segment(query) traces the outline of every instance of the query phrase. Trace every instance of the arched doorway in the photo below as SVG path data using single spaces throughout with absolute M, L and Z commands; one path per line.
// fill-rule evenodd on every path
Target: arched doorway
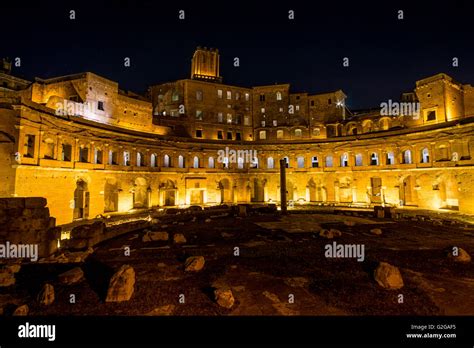
M 148 186 L 145 178 L 136 178 L 133 193 L 133 208 L 138 208 L 136 209 L 144 208 L 148 208 L 149 196 L 148 198 L 149 194 Z
M 169 180 L 165 180 L 167 181 L 163 183 L 160 186 L 161 197 L 161 201 L 164 206 L 175 206 L 176 204 L 176 194 L 177 190 L 175 185 L 173 181 Z
M 253 183 L 253 193 L 251 199 L 252 202 L 264 202 L 264 194 L 265 196 L 264 188 L 264 184 L 263 180 L 257 179 L 259 178 L 254 178 Z
M 219 183 L 220 197 L 220 203 L 227 203 L 232 202 L 232 198 L 231 185 L 229 179 L 225 178 L 226 179 L 222 179 Z
M 415 187 L 414 177 L 410 175 L 409 175 L 401 179 L 400 186 L 399 194 L 400 198 L 400 206 L 411 205 L 415 205 L 415 198 L 414 185 Z
M 105 183 L 104 192 L 104 212 L 114 212 L 118 211 L 118 184 L 115 178 L 108 178 Z
M 89 208 L 90 194 L 88 190 L 88 184 L 83 180 L 81 179 L 76 182 L 76 188 L 74 192 L 74 207 L 73 218 L 74 220 L 81 219 L 87 219 L 89 215 Z

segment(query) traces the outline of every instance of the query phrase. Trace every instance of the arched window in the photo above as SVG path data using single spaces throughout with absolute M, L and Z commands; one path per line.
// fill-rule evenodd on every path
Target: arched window
M 214 159 L 213 157 L 209 157 L 208 160 L 208 168 L 215 168 L 215 164 Z
M 386 159 L 386 164 L 389 165 L 393 165 L 395 162 L 394 153 L 392 152 L 388 152 L 386 156 L 387 156 Z
M 145 165 L 141 162 L 143 161 L 143 156 L 141 152 L 137 152 L 136 157 L 136 166 L 141 167 L 139 166 Z
M 259 137 L 261 140 L 265 140 L 266 138 L 266 132 L 267 131 L 263 130 L 259 132 Z
M 276 99 L 278 100 L 282 100 L 282 96 L 281 92 L 278 91 L 276 94 Z
M 297 158 L 297 167 L 300 168 L 305 168 L 305 161 L 304 157 L 301 156 Z
M 157 156 L 154 152 L 152 155 L 151 153 L 150 160 L 150 166 L 152 167 L 156 167 L 157 165 L 156 161 L 157 157 Z
M 282 130 L 277 130 L 277 139 L 283 139 L 284 135 L 284 131 Z
M 267 160 L 267 169 L 274 169 L 274 161 L 273 157 L 268 157 Z
M 330 154 L 329 156 L 326 156 L 325 161 L 326 168 L 327 167 L 332 167 L 333 165 L 333 158 Z
M 312 167 L 315 168 L 319 167 L 319 163 L 318 158 L 317 156 L 313 156 L 312 159 Z
M 403 151 L 403 164 L 410 164 L 412 163 L 412 159 L 411 152 L 410 150 L 407 150 Z
M 125 166 L 129 166 L 130 164 L 130 152 L 128 151 L 124 151 L 123 154 L 123 165 Z
M 163 167 L 169 167 L 171 166 L 170 157 L 169 155 L 165 154 L 163 158 Z
M 341 155 L 341 167 L 347 167 L 348 165 L 348 157 L 347 153 L 345 153 Z
M 193 164 L 193 168 L 199 168 L 199 157 L 195 156 L 194 155 Z
M 300 129 L 295 129 L 295 137 L 300 138 L 302 135 L 302 130 Z
M 185 167 L 185 163 L 184 158 L 182 155 L 179 155 L 178 160 L 178 166 L 179 168 L 183 168 Z
M 429 152 L 428 148 L 423 148 L 421 152 L 421 163 L 429 163 L 430 159 Z
M 378 154 L 376 153 L 372 153 L 370 159 L 370 165 L 379 165 Z
M 355 165 L 358 166 L 363 166 L 363 158 L 362 154 L 356 154 L 355 159 Z

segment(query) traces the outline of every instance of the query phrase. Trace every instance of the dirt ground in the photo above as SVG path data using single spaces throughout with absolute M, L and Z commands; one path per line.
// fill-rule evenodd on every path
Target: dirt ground
M 11 287 L 0 289 L 0 301 L 6 314 L 18 305 L 28 304 L 31 315 L 305 315 L 474 315 L 474 265 L 456 263 L 447 257 L 447 251 L 453 246 L 462 247 L 472 255 L 474 251 L 474 228 L 461 225 L 436 225 L 428 221 L 396 221 L 356 216 L 328 214 L 293 214 L 286 216 L 252 215 L 246 218 L 232 217 L 215 218 L 210 222 L 200 221 L 171 224 L 157 230 L 185 234 L 187 244 L 176 245 L 171 241 L 142 242 L 143 231 L 125 235 L 98 245 L 94 253 L 81 266 L 85 273 L 85 281 L 69 286 L 58 284 L 57 275 L 79 264 L 25 264 L 17 275 L 17 284 Z M 131 265 L 136 273 L 135 291 L 130 301 L 119 303 L 105 303 L 104 299 L 110 277 L 123 264 Z M 325 244 L 334 242 L 318 236 L 319 228 L 334 228 L 342 231 L 342 236 L 334 240 L 340 244 L 363 244 L 365 248 L 365 259 L 362 263 L 350 258 L 325 258 Z M 374 280 L 373 271 L 382 260 L 400 268 L 405 286 L 398 290 L 384 290 Z M 34 299 L 40 288 L 46 281 L 54 286 L 56 299 L 49 307 L 39 306 Z M 222 308 L 214 301 L 213 290 L 222 287 L 231 288 L 236 302 L 231 309 Z M 204 270 L 193 273 L 185 272 L 183 266 L 186 258 L 195 255 L 205 256 Z M 369 233 L 372 228 L 381 228 L 382 236 Z M 131 256 L 124 256 L 125 246 L 131 247 Z M 70 294 L 75 294 L 76 304 L 69 303 Z M 403 295 L 403 303 L 399 303 L 399 294 Z

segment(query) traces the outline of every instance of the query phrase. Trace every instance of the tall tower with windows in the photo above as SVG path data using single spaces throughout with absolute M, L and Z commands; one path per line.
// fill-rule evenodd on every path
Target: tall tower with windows
M 194 53 L 192 60 L 191 79 L 210 81 L 222 82 L 222 78 L 219 73 L 219 53 L 217 49 L 210 48 L 204 47 L 198 47 Z

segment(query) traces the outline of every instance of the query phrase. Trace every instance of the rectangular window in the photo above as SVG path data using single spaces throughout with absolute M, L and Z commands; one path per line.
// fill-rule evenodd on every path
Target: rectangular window
M 203 92 L 199 90 L 197 91 L 196 92 L 196 100 L 201 101 L 203 100 Z
M 265 127 L 265 121 L 261 121 L 261 126 L 264 127 Z
M 261 108 L 261 112 L 262 114 L 265 113 L 265 108 Z
M 63 161 L 71 161 L 72 147 L 70 144 L 62 144 L 62 148 L 61 159 Z
M 197 138 L 202 138 L 202 130 L 199 129 L 195 131 L 196 137 Z
M 240 94 L 241 93 L 237 92 L 235 94 L 235 100 L 239 100 L 240 98 Z
M 232 122 L 232 114 L 228 113 L 226 119 L 228 124 L 231 124 Z
M 300 110 L 300 106 L 298 105 L 296 105 L 296 111 L 299 111 Z
M 217 89 L 218 98 L 222 99 L 223 95 L 223 91 L 219 89 L 218 91 Z
M 25 139 L 24 150 L 24 157 L 26 157 L 33 158 L 35 153 L 34 148 L 35 150 L 35 135 L 26 135 Z
M 315 168 L 319 167 L 319 164 L 318 157 L 314 156 L 313 158 L 312 156 L 312 167 Z
M 241 139 L 241 133 L 240 132 L 236 132 L 236 140 L 240 141 Z
M 245 101 L 249 101 L 249 93 L 245 93 Z
M 279 113 L 280 111 L 282 114 L 283 110 L 283 107 L 280 107 L 279 109 Z
M 85 163 L 89 162 L 88 157 L 89 152 L 87 147 L 84 147 L 79 149 L 79 161 Z
M 262 140 L 266 139 L 266 131 L 260 131 L 259 134 L 259 138 Z
M 203 118 L 203 114 L 201 110 L 196 110 L 196 120 L 202 120 Z
M 218 123 L 223 123 L 223 114 L 224 113 L 220 112 L 218 114 Z
M 227 133 L 227 140 L 232 140 L 232 133 L 233 132 L 229 131 Z
M 436 119 L 436 111 L 432 110 L 427 112 L 426 120 L 429 121 L 435 121 Z
M 223 139 L 223 130 L 222 132 L 221 130 L 217 132 L 217 138 L 219 139 Z
M 97 164 L 102 164 L 103 158 L 103 151 L 99 149 L 95 149 L 94 159 L 94 163 Z
M 332 101 L 330 97 L 328 100 L 328 105 L 332 104 Z
M 98 101 L 98 110 L 104 111 L 104 102 L 102 101 Z
M 246 126 L 250 126 L 250 117 L 248 116 L 244 116 L 244 125 Z
M 265 101 L 265 95 L 264 94 L 260 94 L 260 101 L 263 102 Z
M 232 99 L 232 95 L 231 91 L 227 91 L 227 99 L 230 100 Z
M 278 124 L 277 120 L 273 120 L 273 126 L 275 126 L 275 128 Z
M 311 100 L 310 105 L 312 106 L 316 105 L 315 104 L 314 100 Z

